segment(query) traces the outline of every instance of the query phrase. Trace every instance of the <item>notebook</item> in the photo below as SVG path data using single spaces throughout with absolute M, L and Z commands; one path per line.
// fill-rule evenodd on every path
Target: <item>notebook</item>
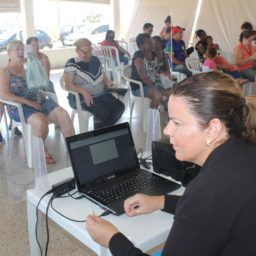
M 151 195 L 160 195 L 168 193 L 180 187 L 179 184 L 163 178 L 146 170 L 140 168 L 139 162 L 128 122 L 108 127 L 91 131 L 65 138 L 78 191 L 97 204 L 104 209 L 109 211 L 115 215 L 119 215 L 125 212 L 123 206 L 125 199 L 137 193 L 143 193 Z

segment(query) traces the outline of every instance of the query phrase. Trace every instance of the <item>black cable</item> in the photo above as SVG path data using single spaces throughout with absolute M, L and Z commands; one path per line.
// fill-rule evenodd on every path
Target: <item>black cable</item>
M 52 189 L 48 191 L 43 195 L 41 197 L 37 204 L 36 209 L 36 219 L 35 234 L 37 243 L 39 247 L 41 256 L 42 256 L 43 253 L 42 248 L 39 241 L 38 236 L 38 220 L 39 206 L 43 198 L 47 195 L 51 193 L 52 193 Z
M 80 223 L 84 223 L 87 221 L 85 220 L 79 220 L 73 219 L 64 215 L 57 210 L 53 207 L 53 202 L 56 197 L 54 197 L 52 201 L 51 199 L 51 203 L 50 205 L 53 210 L 61 216 L 71 221 Z M 109 211 L 105 211 L 98 216 L 101 217 L 109 215 L 111 212 Z M 65 198 L 63 197 L 57 197 L 60 198 Z
M 53 195 L 48 202 L 46 210 L 46 215 L 45 219 L 46 223 L 46 241 L 45 252 L 45 256 L 47 256 L 48 252 L 49 238 L 50 238 L 49 229 L 48 216 L 49 208 L 51 204 L 51 203 L 55 197 Z
M 71 221 L 76 222 L 83 223 L 87 221 L 83 220 L 76 220 L 68 217 L 64 215 L 57 210 L 53 207 L 53 202 L 55 198 L 53 198 L 52 202 L 51 200 L 51 205 L 50 205 L 53 210 L 61 216 Z M 61 198 L 65 198 L 63 197 L 58 197 Z
M 83 223 L 87 221 L 85 220 L 78 220 L 72 219 L 64 215 L 58 211 L 53 207 L 53 202 L 55 198 L 65 198 L 70 197 L 76 200 L 79 199 L 83 198 L 84 196 L 82 195 L 78 197 L 76 197 L 72 196 L 78 192 L 78 191 L 73 192 L 72 194 L 68 192 L 68 195 L 64 196 L 63 195 L 58 197 L 55 197 L 53 194 L 47 204 L 45 216 L 46 226 L 46 241 L 45 252 L 45 256 L 47 256 L 48 252 L 49 242 L 50 237 L 49 230 L 49 221 L 48 214 L 50 206 L 56 213 L 57 213 L 61 216 L 71 221 L 76 222 L 81 222 Z M 43 255 L 43 251 L 39 241 L 37 232 L 38 228 L 38 219 L 39 206 L 44 197 L 49 194 L 53 192 L 53 189 L 47 191 L 40 199 L 37 204 L 36 209 L 36 225 L 35 230 L 36 240 L 40 250 L 40 254 L 41 256 Z M 99 217 L 101 217 L 109 215 L 111 212 L 107 210 L 100 214 Z

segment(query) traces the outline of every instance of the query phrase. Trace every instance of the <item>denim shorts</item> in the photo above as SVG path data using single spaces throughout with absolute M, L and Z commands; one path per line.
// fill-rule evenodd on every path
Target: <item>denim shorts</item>
M 27 120 L 32 114 L 40 112 L 46 115 L 46 116 L 56 108 L 60 106 L 56 103 L 56 102 L 49 98 L 44 98 L 41 104 L 42 108 L 42 110 L 40 111 L 30 106 L 26 105 L 22 105 L 25 121 L 27 122 Z M 11 119 L 16 120 L 14 121 L 20 122 L 20 118 L 19 116 L 18 109 L 17 108 L 12 106 L 8 106 L 8 113 Z

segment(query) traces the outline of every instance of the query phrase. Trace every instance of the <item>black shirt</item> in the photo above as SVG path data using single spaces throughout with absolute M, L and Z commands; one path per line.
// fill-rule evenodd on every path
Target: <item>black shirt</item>
M 131 73 L 131 79 L 137 80 L 142 82 L 143 86 L 148 86 L 142 80 L 139 75 L 136 67 L 134 61 L 138 58 L 142 59 L 144 63 L 144 68 L 147 75 L 152 82 L 153 84 L 158 85 L 160 84 L 160 70 L 157 57 L 155 52 L 153 50 L 152 53 L 151 59 L 147 59 L 144 55 L 144 53 L 140 50 L 139 50 L 135 52 L 135 53 L 132 60 Z M 139 87 L 137 84 L 133 83 L 131 83 L 131 86 L 132 90 L 136 90 L 140 88 Z
M 207 159 L 199 174 L 188 186 L 184 194 L 179 200 L 176 209 L 173 225 L 164 247 L 162 255 L 175 256 L 251 256 L 256 255 L 256 149 L 256 145 L 251 144 L 239 139 L 231 139 L 231 140 L 215 149 Z M 114 256 L 133 256 L 146 255 L 139 250 L 133 247 L 132 243 L 120 233 L 112 237 L 109 247 Z M 166 197 L 165 210 L 169 207 L 169 212 L 173 212 L 178 197 Z M 172 200 L 174 201 L 174 206 L 172 207 Z

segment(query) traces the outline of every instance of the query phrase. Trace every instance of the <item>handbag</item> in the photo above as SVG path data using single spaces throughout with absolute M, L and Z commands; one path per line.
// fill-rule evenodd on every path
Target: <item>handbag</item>
M 26 74 L 26 78 L 27 84 L 29 89 L 41 89 L 45 90 L 49 89 L 49 81 L 44 68 L 41 63 L 38 59 L 35 54 L 31 53 L 28 53 L 28 57 Z

